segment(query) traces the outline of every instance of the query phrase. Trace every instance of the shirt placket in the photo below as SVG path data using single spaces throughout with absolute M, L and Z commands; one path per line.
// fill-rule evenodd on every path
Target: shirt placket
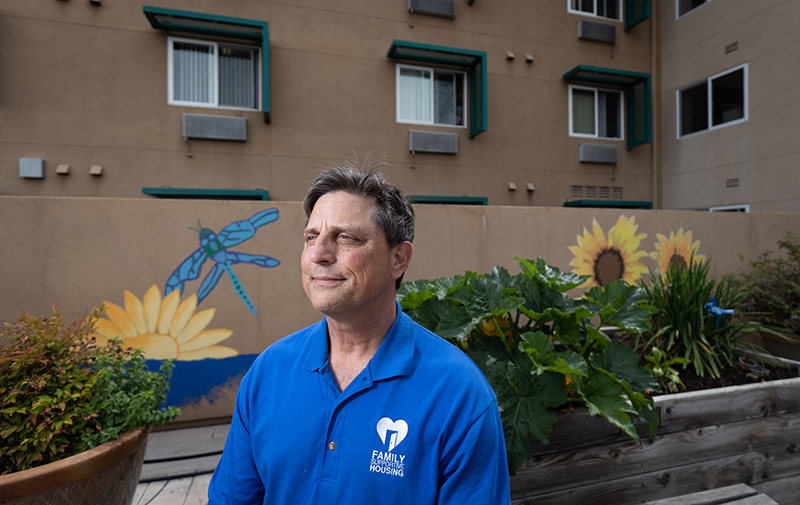
M 324 450 L 324 454 L 320 476 L 322 480 L 335 481 L 338 477 L 338 473 L 341 466 L 341 455 L 347 444 L 354 440 L 353 434 L 345 439 L 348 399 L 354 395 L 372 386 L 372 381 L 367 370 L 364 370 L 345 390 L 338 395 L 328 417 Z M 338 385 L 335 378 L 328 365 L 322 369 L 322 374 L 326 381 L 338 392 Z

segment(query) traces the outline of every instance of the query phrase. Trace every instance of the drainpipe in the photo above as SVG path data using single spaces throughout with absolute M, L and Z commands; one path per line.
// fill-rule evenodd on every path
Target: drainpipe
M 658 23 L 659 19 L 658 12 L 660 6 L 660 2 L 652 2 L 650 19 L 651 27 L 651 81 L 652 85 L 651 98 L 653 102 L 651 107 L 652 113 L 651 171 L 652 183 L 652 195 L 653 209 L 657 209 L 662 208 L 658 201 L 659 189 L 659 183 L 658 178 L 660 159 L 660 136 L 659 120 L 660 100 L 660 85 L 658 73 L 658 61 L 660 50 L 658 31 Z

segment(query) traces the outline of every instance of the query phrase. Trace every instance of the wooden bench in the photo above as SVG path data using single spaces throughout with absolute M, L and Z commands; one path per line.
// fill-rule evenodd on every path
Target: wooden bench
M 644 505 L 719 505 L 723 504 L 732 505 L 779 505 L 774 500 L 745 484 L 737 484 L 735 485 L 664 499 L 645 503 Z

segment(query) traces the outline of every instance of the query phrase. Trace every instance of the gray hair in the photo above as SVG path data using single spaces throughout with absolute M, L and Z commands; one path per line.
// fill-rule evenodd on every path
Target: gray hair
M 371 199 L 377 204 L 377 208 L 371 219 L 384 231 L 389 247 L 393 247 L 405 242 L 414 242 L 414 210 L 406 192 L 401 188 L 390 184 L 378 169 L 388 163 L 377 160 L 370 160 L 368 156 L 364 161 L 346 159 L 341 165 L 333 164 L 325 168 L 317 176 L 308 189 L 303 201 L 303 207 L 308 219 L 317 201 L 325 194 L 340 191 Z M 397 281 L 398 288 L 402 281 L 402 275 Z

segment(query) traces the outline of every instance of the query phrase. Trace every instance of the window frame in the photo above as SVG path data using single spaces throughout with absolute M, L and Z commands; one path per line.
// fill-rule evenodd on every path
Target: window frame
M 397 62 L 396 65 L 396 119 L 397 123 L 406 124 L 411 124 L 468 129 L 469 117 L 469 93 L 468 81 L 469 77 L 466 71 L 439 67 L 430 67 L 415 65 Z M 430 104 L 431 122 L 401 119 L 400 115 L 401 107 L 400 76 L 401 68 L 416 70 L 428 71 L 431 73 L 430 82 L 430 95 L 431 99 Z M 463 91 L 462 89 L 463 105 L 464 109 L 462 113 L 464 125 L 435 123 L 434 83 L 435 81 L 434 75 L 437 71 L 462 75 Z
M 625 127 L 625 90 L 572 84 L 569 84 L 568 97 L 569 131 L 570 137 L 597 139 L 616 141 L 625 141 L 626 132 Z M 616 93 L 620 95 L 619 106 L 619 125 L 620 137 L 603 137 L 599 136 L 599 125 L 598 102 L 597 97 L 599 91 Z M 595 134 L 574 133 L 573 120 L 573 89 L 594 91 L 594 113 L 595 124 L 594 126 Z
M 691 13 L 708 4 L 712 0 L 703 0 L 703 3 L 695 7 L 688 10 L 682 14 L 680 14 L 680 0 L 675 0 L 675 8 L 676 20 L 681 18 Z
M 678 139 L 686 138 L 727 127 L 746 122 L 749 120 L 749 64 L 746 62 L 686 86 L 681 87 L 676 90 L 676 133 Z M 715 125 L 713 125 L 713 80 L 720 78 L 739 70 L 743 70 L 743 117 Z M 683 135 L 681 134 L 682 114 L 682 93 L 695 87 L 702 85 L 704 83 L 706 84 L 707 102 L 706 119 L 707 128 Z
M 571 5 L 572 0 L 567 0 L 568 13 L 574 14 L 581 15 L 594 18 L 618 22 L 622 22 L 624 17 L 623 12 L 623 7 L 622 0 L 612 0 L 617 2 L 619 18 L 612 18 L 604 16 L 600 16 L 596 14 L 597 10 L 597 0 L 592 0 L 593 4 L 593 12 L 587 12 L 573 9 Z
M 168 72 L 168 105 L 247 111 L 261 111 L 262 97 L 262 87 L 261 48 L 257 46 L 183 37 L 167 36 L 168 52 L 167 62 Z M 213 47 L 213 59 L 211 67 L 210 85 L 212 90 L 213 102 L 196 102 L 174 99 L 174 42 L 182 42 Z M 252 108 L 219 105 L 219 50 L 220 44 L 228 47 L 255 51 L 253 62 L 255 66 L 254 70 L 256 98 L 256 102 Z
M 709 212 L 737 212 L 750 213 L 750 204 L 738 204 L 734 205 L 715 206 L 707 208 Z

